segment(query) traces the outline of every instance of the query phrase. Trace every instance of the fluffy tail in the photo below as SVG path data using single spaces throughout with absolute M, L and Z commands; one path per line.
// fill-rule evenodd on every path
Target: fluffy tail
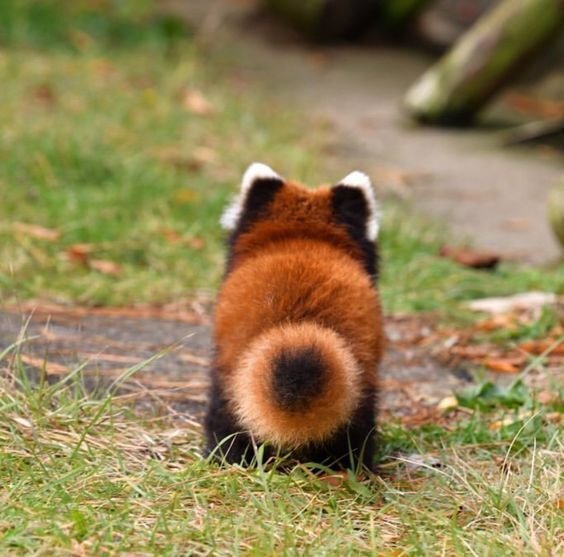
M 230 396 L 236 414 L 240 421 L 258 440 L 270 442 L 281 447 L 296 447 L 325 440 L 340 427 L 348 422 L 361 397 L 361 379 L 358 365 L 342 337 L 330 329 L 311 323 L 279 325 L 260 335 L 247 350 L 231 378 Z

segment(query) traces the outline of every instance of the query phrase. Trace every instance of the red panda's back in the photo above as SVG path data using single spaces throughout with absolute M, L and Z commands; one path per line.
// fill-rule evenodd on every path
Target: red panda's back
M 225 280 L 218 299 L 215 320 L 215 340 L 219 350 L 217 357 L 221 368 L 231 370 L 253 339 L 270 328 L 286 323 L 312 322 L 332 330 L 344 339 L 365 374 L 365 380 L 371 383 L 382 351 L 381 319 L 378 295 L 360 264 L 343 252 L 323 242 L 304 239 L 296 239 L 275 243 L 254 256 L 248 258 L 234 269 Z
M 377 386 L 375 380 L 382 349 L 382 331 L 381 314 L 375 281 L 378 270 L 377 262 L 378 208 L 369 177 L 355 171 L 334 186 L 308 190 L 298 184 L 286 181 L 265 165 L 253 163 L 244 174 L 239 194 L 223 214 L 222 225 L 230 231 L 226 274 L 217 301 L 215 313 L 215 355 L 211 376 L 210 400 L 205 423 L 209 452 L 219 453 L 230 462 L 248 462 L 258 442 L 266 442 L 266 447 L 292 450 L 300 460 L 338 466 L 354 466 L 360 462 L 370 467 L 374 454 L 374 436 Z

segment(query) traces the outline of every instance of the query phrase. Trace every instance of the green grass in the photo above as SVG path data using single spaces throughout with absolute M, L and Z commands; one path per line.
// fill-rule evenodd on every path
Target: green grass
M 162 302 L 190 295 L 195 289 L 216 289 L 221 274 L 223 236 L 217 222 L 224 205 L 236 189 L 243 169 L 253 160 L 264 160 L 284 174 L 313 184 L 337 178 L 322 149 L 327 130 L 311 121 L 304 125 L 303 116 L 263 95 L 258 84 L 244 80 L 222 54 L 201 46 L 177 20 L 156 15 L 150 3 L 79 1 L 61 11 L 56 2 L 1 0 L 0 13 L 0 81 L 2 85 L 0 121 L 0 296 L 5 300 L 39 298 L 91 304 L 126 304 L 145 301 Z M 381 240 L 383 300 L 388 311 L 450 310 L 460 301 L 476 297 L 534 289 L 564 292 L 564 267 L 550 271 L 506 265 L 493 273 L 466 270 L 436 255 L 445 233 L 413 217 L 406 209 L 387 204 Z M 69 248 L 88 243 L 88 259 L 114 262 L 121 266 L 116 273 L 105 273 L 77 258 L 68 260 Z M 200 116 L 185 107 L 186 90 L 201 92 L 213 107 L 211 112 Z M 59 238 L 49 241 L 26 233 L 18 223 L 41 225 L 57 231 Z
M 312 475 L 304 464 L 287 473 L 277 472 L 276 465 L 245 470 L 208 463 L 199 456 L 200 432 L 196 426 L 172 423 L 169 417 L 137 415 L 120 396 L 95 398 L 85 394 L 79 373 L 65 383 L 32 385 L 22 364 L 14 354 L 0 362 L 5 371 L 0 376 L 0 501 L 0 554 L 118 554 L 129 552 L 144 554 L 347 555 L 557 555 L 562 550 L 561 477 L 562 438 L 549 407 L 542 406 L 529 396 L 518 409 L 462 414 L 447 427 L 428 425 L 408 430 L 393 422 L 384 423 L 381 436 L 381 475 L 366 479 L 350 475 L 335 486 Z
M 521 383 L 505 389 L 483 384 L 459 397 L 460 406 L 448 420 L 407 430 L 394 420 L 381 424 L 381 475 L 366 480 L 351 475 L 336 488 L 310 474 L 305 464 L 284 475 L 273 466 L 253 469 L 221 468 L 200 458 L 201 432 L 193 423 L 174 423 L 171 417 L 136 413 L 129 398 L 86 392 L 78 369 L 68 379 L 52 385 L 42 377 L 31 380 L 14 347 L 0 356 L 0 554 L 50 555 L 141 554 L 352 555 L 556 555 L 562 552 L 561 425 L 562 398 L 542 406 Z M 5 301 L 39 298 L 90 304 L 124 304 L 177 299 L 200 289 L 215 290 L 221 274 L 223 236 L 216 222 L 223 206 L 235 190 L 241 173 L 251 160 L 264 160 L 286 175 L 314 183 L 332 178 L 333 166 L 323 154 L 325 129 L 264 95 L 256 83 L 244 81 L 215 50 L 203 47 L 178 21 L 157 15 L 149 2 L 96 0 L 60 3 L 34 0 L 0 0 L 0 297 Z M 461 317 L 460 302 L 471 298 L 534 289 L 564 292 L 563 266 L 548 271 L 505 264 L 491 274 L 465 269 L 437 256 L 445 232 L 415 217 L 404 207 L 387 203 L 381 241 L 383 268 L 381 290 L 387 311 L 439 311 L 445 316 Z M 548 310 L 535 323 L 507 338 L 536 338 L 555 323 Z M 186 90 L 202 92 L 214 110 L 201 116 L 185 107 Z M 23 225 L 40 225 L 56 231 L 55 238 L 38 237 Z M 120 264 L 117 274 L 96 271 L 96 259 Z M 415 470 L 407 461 L 423 461 Z
M 388 311 L 438 311 L 447 316 L 466 317 L 460 302 L 490 296 L 502 296 L 532 290 L 538 290 L 560 293 L 564 292 L 564 265 L 560 264 L 550 269 L 535 268 L 504 262 L 494 271 L 489 272 L 465 268 L 447 259 L 439 257 L 438 253 L 447 236 L 445 231 L 410 213 L 404 206 L 387 205 L 381 237 L 382 260 L 383 272 L 381 286 L 385 306 Z
M 3 88 L 0 112 L 0 189 L 3 203 L 0 208 L 0 289 L 5 297 L 36 297 L 62 299 L 92 304 L 171 300 L 194 289 L 216 287 L 221 272 L 222 236 L 217 221 L 222 209 L 238 185 L 242 169 L 254 158 L 270 160 L 290 175 L 305 175 L 314 164 L 308 154 L 316 140 L 315 132 L 301 138 L 298 117 L 262 98 L 252 85 L 237 92 L 233 77 L 218 74 L 189 35 L 164 34 L 162 23 L 147 21 L 147 16 L 124 23 L 117 3 L 80 2 L 84 6 L 94 6 L 59 16 L 55 3 L 21 2 L 2 6 L 10 16 L 0 29 L 0 78 Z M 92 244 L 92 258 L 117 262 L 124 268 L 119 276 L 106 275 L 67 260 L 65 250 L 78 243 Z M 60 239 L 50 242 L 17 232 L 12 222 L 36 223 L 60 232 Z M 198 115 L 185 108 L 184 99 L 187 90 L 200 91 L 212 105 L 214 113 Z

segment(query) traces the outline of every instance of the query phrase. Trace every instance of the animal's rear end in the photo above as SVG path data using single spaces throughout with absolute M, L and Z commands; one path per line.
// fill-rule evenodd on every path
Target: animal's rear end
M 274 451 L 291 452 L 298 459 L 345 467 L 372 463 L 375 416 L 375 382 L 382 341 L 381 318 L 377 292 L 373 285 L 376 271 L 375 238 L 377 227 L 373 195 L 366 177 L 357 174 L 337 186 L 310 192 L 294 184 L 286 183 L 265 167 L 252 166 L 246 174 L 239 199 L 228 211 L 224 220 L 232 230 L 228 270 L 216 305 L 215 330 L 216 353 L 206 425 L 209 450 L 231 462 L 251 460 L 253 443 L 265 443 Z

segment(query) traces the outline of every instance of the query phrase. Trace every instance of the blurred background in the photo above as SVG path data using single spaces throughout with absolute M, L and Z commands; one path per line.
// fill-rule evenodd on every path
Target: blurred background
M 564 269 L 561 258 L 564 233 L 564 2 L 560 0 L 309 0 L 79 0 L 75 1 L 0 0 L 0 295 L 7 302 L 29 298 L 93 305 L 168 302 L 197 293 L 212 296 L 222 273 L 223 235 L 217 223 L 222 208 L 236 190 L 243 170 L 254 160 L 264 161 L 284 176 L 310 184 L 333 183 L 355 168 L 371 174 L 385 210 L 382 238 L 384 303 L 389 311 L 437 309 L 476 297 L 538 289 L 564 293 Z
M 564 0 L 0 0 L 0 529 L 0 555 L 76 555 L 524 555 L 563 555 L 561 478 L 564 381 Z M 372 176 L 382 208 L 379 289 L 385 313 L 386 350 L 379 375 L 378 478 L 359 474 L 313 476 L 311 466 L 265 462 L 259 448 L 254 470 L 216 466 L 202 458 L 202 422 L 213 365 L 212 305 L 223 271 L 225 238 L 218 221 L 250 162 L 266 162 L 283 176 L 311 185 L 334 184 L 356 168 Z

